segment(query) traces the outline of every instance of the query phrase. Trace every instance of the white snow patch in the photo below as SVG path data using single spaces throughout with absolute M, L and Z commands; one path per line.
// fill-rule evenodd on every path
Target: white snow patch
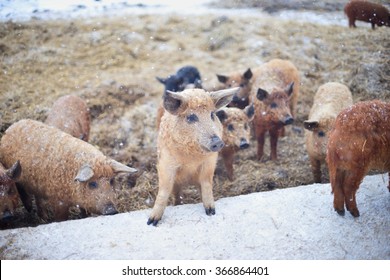
M 390 195 L 387 188 L 389 176 L 385 175 L 366 176 L 357 194 L 357 201 L 361 216 L 355 219 L 347 212 L 343 218 L 333 210 L 333 198 L 329 184 L 316 184 L 220 199 L 216 203 L 216 215 L 210 217 L 205 214 L 202 204 L 191 204 L 167 207 L 162 220 L 157 227 L 148 226 L 146 222 L 151 209 L 119 214 L 114 216 L 102 216 L 43 225 L 33 228 L 23 228 L 0 231 L 0 246 L 5 257 L 13 259 L 25 258 L 29 259 L 120 260 L 126 259 L 147 260 L 202 260 L 207 259 L 220 260 L 254 260 L 258 259 L 277 260 L 390 260 Z

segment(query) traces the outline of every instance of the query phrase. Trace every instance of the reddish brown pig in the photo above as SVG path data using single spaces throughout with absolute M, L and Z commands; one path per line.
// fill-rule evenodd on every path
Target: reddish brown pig
M 383 5 L 366 1 L 353 0 L 345 4 L 344 11 L 348 18 L 349 23 L 349 27 L 356 27 L 355 22 L 357 20 L 371 23 L 372 29 L 375 29 L 375 25 L 380 26 L 390 26 L 390 14 L 389 10 L 385 7 Z
M 314 97 L 313 104 L 310 111 L 308 120 L 304 121 L 304 126 L 306 130 L 305 137 L 306 149 L 309 156 L 311 167 L 315 182 L 320 184 L 322 175 L 321 166 L 325 162 L 327 142 L 329 133 L 333 127 L 335 119 L 341 110 L 353 104 L 352 95 L 348 87 L 342 84 L 335 82 L 328 82 L 319 87 Z
M 254 105 L 249 105 L 243 110 L 236 108 L 231 107 L 227 108 L 224 108 L 216 112 L 216 114 L 220 120 L 223 126 L 223 135 L 222 139 L 225 144 L 220 153 L 227 171 L 228 180 L 232 181 L 234 180 L 233 167 L 233 162 L 235 153 L 240 150 L 245 149 L 249 147 L 250 139 L 250 123 L 253 119 L 254 115 Z
M 75 137 L 88 142 L 89 138 L 90 128 L 90 113 L 86 103 L 83 99 L 77 96 L 73 95 L 65 95 L 56 100 L 51 109 L 46 119 L 45 123 L 51 126 L 56 127 L 65 132 Z
M 330 180 L 331 185 L 334 196 L 334 208 L 340 216 L 345 214 L 344 203 L 349 212 L 356 218 L 360 215 L 357 206 L 356 197 L 356 193 L 362 180 L 369 171 L 374 169 L 385 172 L 390 171 L 390 104 L 376 100 L 372 101 L 359 102 L 352 106 L 345 109 L 337 116 L 334 128 L 330 134 L 327 149 L 327 162 L 329 170 Z
M 232 73 L 229 75 L 223 75 L 217 74 L 218 81 L 223 84 L 223 88 L 227 89 L 230 88 L 239 87 L 239 91 L 233 96 L 232 100 L 228 106 L 231 107 L 237 107 L 243 110 L 249 103 L 249 97 L 251 89 L 251 81 L 253 74 L 249 67 L 244 73 L 236 72 Z
M 9 169 L 5 169 L 3 165 L 0 163 L 0 221 L 6 221 L 14 217 L 15 211 L 19 205 L 19 195 L 16 187 L 15 182 L 20 176 L 21 172 L 21 166 L 19 161 L 16 161 Z
M 222 139 L 222 125 L 215 113 L 220 108 L 227 105 L 238 88 L 213 92 L 207 92 L 202 89 L 188 89 L 178 93 L 168 91 L 164 93 L 163 104 L 165 111 L 161 120 L 157 143 L 158 153 L 158 160 L 157 167 L 159 182 L 159 188 L 155 203 L 147 224 L 157 225 L 167 205 L 169 197 L 173 192 L 176 204 L 182 204 L 181 188 L 186 185 L 200 186 L 202 201 L 207 215 L 215 215 L 215 207 L 212 189 L 213 179 L 218 153 L 224 146 Z
M 107 157 L 100 152 L 96 147 L 56 128 L 34 120 L 21 120 L 8 127 L 0 142 L 0 160 L 7 168 L 18 159 L 23 169 L 22 173 L 17 183 L 19 192 L 23 203 L 27 210 L 31 210 L 32 204 L 31 200 L 34 196 L 38 215 L 46 221 L 50 220 L 49 211 L 53 212 L 54 220 L 59 221 L 68 219 L 70 206 L 78 206 L 86 213 L 109 215 L 117 213 L 115 206 L 115 192 L 112 186 L 114 177 L 119 174 L 136 172 L 136 170 Z
M 263 158 L 264 150 L 264 145 L 266 133 L 270 134 L 271 154 L 271 160 L 277 160 L 277 144 L 279 135 L 283 133 L 284 126 L 293 123 L 294 119 L 299 92 L 299 86 L 300 82 L 299 73 L 297 69 L 290 61 L 278 59 L 273 59 L 260 67 L 255 74 L 255 79 L 252 84 L 251 97 L 254 103 L 255 109 L 254 125 L 255 135 L 258 143 L 257 150 L 257 157 L 259 161 Z

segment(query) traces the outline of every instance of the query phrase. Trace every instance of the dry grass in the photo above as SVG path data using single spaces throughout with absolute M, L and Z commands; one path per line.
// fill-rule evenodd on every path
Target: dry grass
M 95 18 L 75 20 L 42 21 L 36 20 L 20 23 L 0 23 L 0 136 L 13 123 L 24 118 L 44 120 L 51 105 L 59 96 L 74 93 L 86 98 L 93 117 L 90 142 L 98 147 L 106 154 L 122 162 L 139 168 L 141 173 L 136 183 L 125 178 L 118 178 L 117 182 L 119 211 L 123 212 L 152 207 L 157 191 L 155 113 L 164 87 L 156 81 L 155 76 L 165 77 L 185 65 L 195 65 L 200 71 L 206 88 L 210 89 L 217 85 L 216 73 L 228 73 L 234 70 L 245 70 L 277 57 L 291 60 L 299 69 L 302 77 L 301 96 L 298 105 L 298 118 L 286 137 L 279 142 L 279 162 L 255 161 L 255 146 L 238 154 L 234 165 L 236 178 L 234 182 L 228 181 L 221 163 L 217 167 L 214 193 L 216 199 L 224 197 L 308 184 L 313 182 L 304 142 L 303 120 L 308 116 L 314 93 L 321 84 L 330 81 L 342 82 L 350 87 L 355 101 L 377 98 L 390 100 L 390 44 L 388 38 L 388 30 L 384 27 L 372 31 L 369 26 L 352 30 L 344 26 L 308 24 L 291 21 L 278 20 L 269 16 L 238 16 L 221 17 L 213 15 L 193 16 L 172 15 L 142 15 L 112 18 Z M 40 222 L 34 214 L 27 214 L 21 209 L 19 218 L 12 226 L 36 225 Z M 185 191 L 185 203 L 200 203 L 200 196 L 197 189 L 190 187 Z M 324 175 L 324 183 L 329 179 Z M 267 145 L 265 152 L 270 153 Z

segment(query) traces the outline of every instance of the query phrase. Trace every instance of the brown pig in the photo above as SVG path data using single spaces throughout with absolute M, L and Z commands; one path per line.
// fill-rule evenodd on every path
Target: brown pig
M 230 88 L 239 87 L 239 91 L 233 96 L 232 100 L 228 106 L 231 107 L 235 107 L 243 109 L 249 104 L 249 97 L 251 89 L 251 81 L 253 74 L 249 67 L 244 73 L 235 72 L 227 75 L 216 74 L 219 82 L 223 83 L 223 88 L 227 89 Z
M 271 153 L 271 160 L 277 160 L 277 144 L 279 135 L 283 134 L 284 126 L 293 123 L 295 115 L 297 100 L 298 100 L 300 79 L 298 70 L 289 60 L 274 59 L 262 65 L 256 72 L 251 91 L 251 97 L 254 103 L 255 109 L 254 125 L 255 135 L 258 143 L 257 150 L 257 157 L 259 161 L 263 158 L 265 137 L 267 131 L 270 135 Z
M 89 138 L 90 128 L 90 113 L 86 103 L 83 99 L 77 96 L 73 95 L 65 95 L 56 100 L 53 105 L 46 119 L 45 123 L 51 126 L 56 127 L 61 130 L 75 137 L 88 142 Z
M 14 217 L 15 211 L 19 205 L 19 195 L 16 187 L 15 182 L 21 175 L 21 166 L 19 161 L 16 161 L 9 169 L 5 169 L 3 165 L 0 163 L 0 221 L 6 221 Z
M 49 218 L 48 210 L 52 210 L 55 221 L 67 220 L 69 214 L 68 209 L 72 206 L 79 206 L 84 213 L 90 213 L 108 215 L 117 213 L 115 206 L 115 192 L 111 185 L 115 175 L 122 173 L 132 173 L 136 170 L 107 157 L 91 144 L 74 137 L 56 128 L 34 120 L 21 120 L 8 127 L 0 142 L 0 160 L 7 168 L 18 159 L 23 169 L 22 173 L 17 183 L 22 202 L 29 212 L 32 207 L 31 197 L 35 196 L 38 216 L 47 222 Z
M 370 170 L 376 170 L 386 172 L 390 171 L 390 104 L 379 100 L 359 102 L 341 111 L 336 119 L 334 127 L 329 136 L 326 161 L 328 165 L 331 185 L 334 196 L 333 206 L 339 215 L 345 215 L 344 203 L 348 211 L 356 218 L 360 215 L 357 206 L 356 197 L 356 193 L 362 180 Z
M 234 181 L 233 168 L 233 162 L 235 153 L 239 150 L 248 148 L 250 141 L 250 123 L 253 119 L 254 115 L 254 105 L 249 105 L 243 110 L 237 108 L 231 107 L 222 109 L 216 112 L 216 114 L 220 120 L 223 126 L 223 135 L 222 139 L 225 144 L 220 153 L 222 157 L 227 173 L 228 178 L 230 181 Z
M 355 21 L 357 20 L 371 23 L 372 29 L 375 29 L 375 25 L 381 26 L 385 25 L 386 26 L 390 26 L 390 13 L 388 9 L 383 5 L 366 1 L 352 0 L 347 3 L 344 8 L 344 11 L 348 18 L 349 23 L 349 27 L 356 27 Z
M 194 185 L 200 187 L 203 204 L 207 215 L 215 215 L 215 207 L 212 189 L 213 179 L 218 153 L 224 146 L 222 139 L 222 125 L 214 112 L 227 105 L 238 88 L 212 92 L 207 92 L 202 89 L 188 89 L 178 93 L 168 91 L 164 93 L 163 104 L 165 111 L 161 120 L 157 143 L 158 153 L 158 160 L 157 167 L 159 182 L 159 188 L 155 203 L 147 224 L 157 225 L 168 203 L 169 196 L 173 193 L 176 205 L 182 203 L 181 196 L 181 188 L 186 185 Z
M 321 164 L 325 163 L 326 150 L 328 139 L 328 135 L 334 124 L 335 119 L 341 110 L 353 104 L 352 95 L 348 87 L 342 84 L 334 82 L 329 82 L 320 86 L 315 94 L 313 104 L 310 111 L 308 120 L 304 121 L 304 126 L 306 130 L 305 137 L 306 149 L 308 153 L 315 182 L 320 184 L 321 180 Z

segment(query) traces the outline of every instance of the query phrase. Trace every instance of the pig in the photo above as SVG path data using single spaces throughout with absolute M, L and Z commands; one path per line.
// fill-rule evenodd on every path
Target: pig
M 251 68 L 248 68 L 244 73 L 236 72 L 232 73 L 229 75 L 225 75 L 217 74 L 218 81 L 222 83 L 225 89 L 235 87 L 239 87 L 240 89 L 238 93 L 234 95 L 232 101 L 227 107 L 236 107 L 242 109 L 249 105 L 249 97 L 251 89 L 251 79 L 253 75 Z
M 327 154 L 326 159 L 328 166 L 331 186 L 334 197 L 333 203 L 335 211 L 340 215 L 345 215 L 344 203 L 349 212 L 355 217 L 359 217 L 360 213 L 357 207 L 356 197 L 356 193 L 362 180 L 370 170 L 376 170 L 386 172 L 390 172 L 390 103 L 377 100 L 359 102 L 341 111 L 336 119 L 334 127 L 330 133 L 327 148 Z
M 222 139 L 225 145 L 220 152 L 222 158 L 227 172 L 228 180 L 233 181 L 234 180 L 233 169 L 233 162 L 235 153 L 240 150 L 248 148 L 250 144 L 250 136 L 251 132 L 250 127 L 251 122 L 254 116 L 254 108 L 253 104 L 247 106 L 244 110 L 238 108 L 230 107 L 221 109 L 216 112 L 216 114 L 223 126 L 223 135 Z
M 14 217 L 15 212 L 19 205 L 19 195 L 15 184 L 16 180 L 20 177 L 22 169 L 20 163 L 20 161 L 16 161 L 8 170 L 0 163 L 0 221 L 8 221 Z
M 358 20 L 371 23 L 371 26 L 374 31 L 375 25 L 380 26 L 390 26 L 390 13 L 388 9 L 384 6 L 380 4 L 364 1 L 352 0 L 347 3 L 344 8 L 344 13 L 348 16 L 349 26 L 351 29 L 352 27 L 356 28 L 355 21 Z
M 320 183 L 322 174 L 321 171 L 321 164 L 325 163 L 326 152 L 329 133 L 333 127 L 336 118 L 340 111 L 347 107 L 352 105 L 353 103 L 352 95 L 348 87 L 340 83 L 334 82 L 329 82 L 320 86 L 315 94 L 313 104 L 310 111 L 308 120 L 304 120 L 306 150 L 307 150 L 309 157 L 314 180 L 316 183 Z
M 257 141 L 257 160 L 263 160 L 265 136 L 268 131 L 270 136 L 271 152 L 271 160 L 277 160 L 277 144 L 279 136 L 284 136 L 284 126 L 288 125 L 293 123 L 296 112 L 296 108 L 299 92 L 300 81 L 299 72 L 292 62 L 287 60 L 275 59 L 261 65 L 254 75 L 254 80 L 252 85 L 251 94 L 255 109 L 255 116 L 253 122 L 254 130 Z
M 162 117 L 157 140 L 157 151 L 158 159 L 157 166 L 159 185 L 158 192 L 153 209 L 146 224 L 156 226 L 161 219 L 168 202 L 169 197 L 173 192 L 175 205 L 182 204 L 181 188 L 186 185 L 200 186 L 202 201 L 207 215 L 215 215 L 215 207 L 212 189 L 213 178 L 219 151 L 223 148 L 224 144 L 222 137 L 222 125 L 216 114 L 217 110 L 227 105 L 238 88 L 211 92 L 207 92 L 202 89 L 188 89 L 178 93 L 168 91 L 164 94 L 163 103 L 165 111 Z
M 89 138 L 90 128 L 90 113 L 86 103 L 83 99 L 75 95 L 65 95 L 56 100 L 53 105 L 46 119 L 45 123 L 51 126 L 56 127 L 65 132 L 75 137 L 88 142 Z
M 177 71 L 176 74 L 168 76 L 166 79 L 157 77 L 156 78 L 158 81 L 165 85 L 164 93 L 167 91 L 180 92 L 188 88 L 202 88 L 202 82 L 201 77 L 199 71 L 196 67 L 192 66 L 184 66 Z M 164 113 L 164 108 L 161 102 L 158 108 L 156 116 L 156 128 L 158 129 L 160 124 L 161 118 Z
M 177 71 L 176 74 L 171 75 L 166 78 L 155 77 L 157 80 L 165 86 L 164 92 L 170 90 L 168 91 L 178 92 L 182 91 L 188 87 L 202 88 L 202 81 L 201 76 L 199 71 L 196 67 L 192 66 L 184 66 Z
M 6 130 L 0 142 L 0 161 L 7 167 L 18 159 L 24 169 L 17 183 L 18 188 L 22 202 L 29 212 L 32 208 L 32 197 L 35 197 L 38 216 L 45 221 L 50 221 L 49 208 L 53 213 L 54 221 L 62 221 L 68 219 L 70 206 L 77 206 L 81 208 L 82 212 L 107 215 L 116 214 L 115 201 L 115 193 L 112 187 L 114 175 L 133 173 L 138 171 L 105 156 L 94 146 L 84 141 L 74 137 L 56 128 L 34 120 L 24 119 L 13 124 Z

